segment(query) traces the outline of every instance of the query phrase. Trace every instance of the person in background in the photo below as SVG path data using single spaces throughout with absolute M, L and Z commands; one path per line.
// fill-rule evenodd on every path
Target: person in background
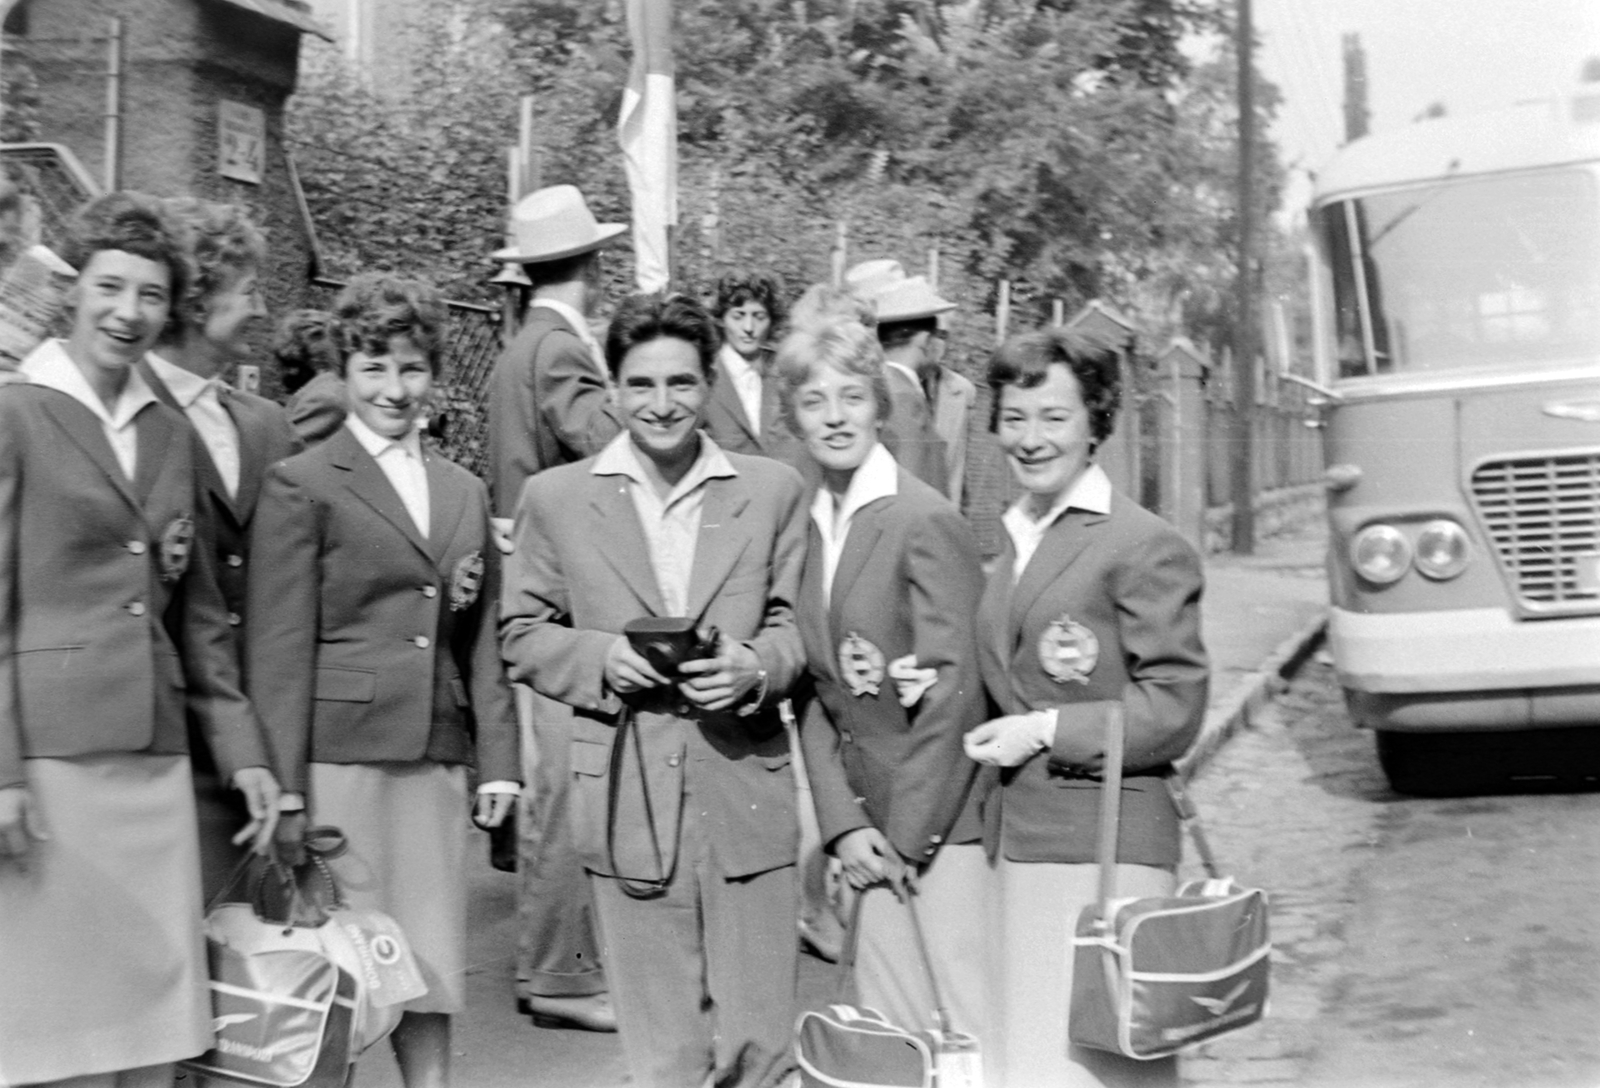
M 208 456 L 182 413 L 160 403 L 136 367 L 167 324 L 175 299 L 185 298 L 190 272 L 183 231 L 154 197 L 115 191 L 91 202 L 77 215 L 63 257 L 81 273 L 69 296 L 70 332 L 66 340 L 46 340 L 23 361 L 27 380 L 0 388 L 0 1075 L 9 1085 L 69 1083 L 75 1088 L 164 1088 L 174 1082 L 174 1063 L 210 1049 L 212 1012 L 202 931 L 200 873 L 185 707 L 201 725 L 222 777 L 244 793 L 251 819 L 241 836 L 266 850 L 277 818 L 278 791 L 260 722 L 241 692 L 227 611 L 215 577 L 210 504 L 201 494 L 202 464 Z
M 898 462 L 921 480 L 947 496 L 950 480 L 945 445 L 936 428 L 919 371 L 926 363 L 929 342 L 940 334 L 936 317 L 955 308 L 955 304 L 940 297 L 923 276 L 908 277 L 899 261 L 878 259 L 861 262 L 846 272 L 845 285 L 874 310 L 877 334 L 883 348 L 893 409 L 886 423 L 885 441 Z
M 917 371 L 925 393 L 934 431 L 944 445 L 949 482 L 946 494 L 958 510 L 966 511 L 965 477 L 971 426 L 977 398 L 975 384 L 958 371 L 944 363 L 949 346 L 947 316 L 935 317 L 936 328 L 924 345 L 922 362 Z
M 1119 896 L 1170 896 L 1179 855 L 1179 820 L 1163 779 L 1198 734 L 1207 700 L 1209 670 L 1200 635 L 1201 560 L 1174 528 L 1115 490 L 1094 455 L 1112 431 L 1121 392 L 1116 352 L 1081 332 L 1057 328 L 1018 335 L 1000 346 L 986 374 L 993 397 L 992 429 L 1025 495 L 1003 515 L 1007 541 L 978 610 L 977 632 L 984 685 L 1002 714 L 971 731 L 964 742 L 969 756 L 985 766 L 984 842 L 995 862 L 994 900 L 985 925 L 994 938 L 990 1008 L 997 1035 L 984 1048 L 986 1083 L 999 1087 L 1177 1084 L 1176 1060 L 1139 1061 L 1068 1045 L 1073 930 L 1080 910 L 1097 899 L 1096 834 L 1108 707 L 1121 704 L 1127 727 L 1117 878 Z
M 587 325 L 603 301 L 602 250 L 626 230 L 625 225 L 597 222 L 576 187 L 554 186 L 531 193 L 514 207 L 509 230 L 515 244 L 494 254 L 495 261 L 519 264 L 532 285 L 532 298 L 520 331 L 497 362 L 491 378 L 489 408 L 489 471 L 498 532 L 509 535 L 512 514 L 526 478 L 543 471 L 597 454 L 622 429 L 608 399 L 606 362 Z M 518 691 L 529 792 L 520 813 L 518 868 L 521 880 L 515 982 L 518 1005 L 539 1027 L 617 1030 L 594 927 L 588 881 L 575 851 L 569 811 L 571 708 L 523 688 Z
M 805 666 L 793 615 L 804 548 L 803 482 L 793 469 L 766 458 L 724 453 L 701 430 L 718 341 L 714 322 L 697 301 L 676 295 L 629 297 L 613 316 L 606 347 L 615 407 L 628 428 L 592 459 L 530 477 L 519 501 L 502 611 L 504 653 L 513 677 L 574 708 L 570 754 L 573 826 L 595 896 L 625 1058 L 637 1088 L 764 1085 L 789 1060 L 798 960 L 795 924 L 798 818 L 788 736 L 777 707 Z M 669 678 L 632 646 L 623 629 L 631 620 L 677 617 L 718 640 Z
M 777 275 L 764 272 L 737 272 L 722 276 L 717 283 L 715 304 L 712 311 L 722 330 L 722 345 L 717 355 L 716 374 L 705 418 L 707 432 L 723 450 L 772 457 L 793 465 L 804 459 L 798 444 L 780 415 L 775 381 L 771 380 L 771 335 L 784 322 L 783 285 Z
M 422 444 L 417 431 L 438 369 L 445 307 L 430 287 L 389 274 L 357 275 L 335 304 L 350 411 L 342 429 L 323 443 L 270 468 L 254 522 L 247 636 L 248 682 L 274 745 L 286 794 L 278 837 L 293 860 L 309 817 L 344 830 L 349 850 L 328 861 L 352 907 L 379 910 L 395 918 L 408 938 L 429 991 L 408 1003 L 391 1040 L 406 1088 L 437 1088 L 449 1083 L 450 1017 L 465 1008 L 468 766 L 478 770 L 474 820 L 485 829 L 504 821 L 519 791 L 518 728 L 497 645 L 500 554 L 491 542 L 487 490 L 479 479 Z
M 794 328 L 777 349 L 777 374 L 784 413 L 820 470 L 823 485 L 815 491 L 798 615 L 816 695 L 805 706 L 801 736 L 823 841 L 842 864 L 844 877 L 860 892 L 855 978 L 861 1004 L 880 1010 L 894 1023 L 912 1030 L 937 1027 L 934 998 L 903 897 L 913 890 L 943 998 L 956 1029 L 982 1037 L 985 950 L 969 929 L 984 907 L 987 871 L 972 788 L 977 768 L 962 753 L 962 736 L 986 716 L 972 624 L 983 584 L 978 547 L 971 528 L 947 500 L 899 466 L 880 440 L 890 400 L 880 346 L 872 331 L 852 320 L 836 320 Z
M 283 388 L 290 396 L 285 406 L 292 426 L 302 442 L 309 445 L 322 441 L 337 431 L 347 414 L 338 346 L 332 314 L 316 309 L 300 309 L 287 314 L 279 323 L 274 333 L 272 351 L 279 366 Z
M 168 212 L 186 228 L 193 274 L 183 295 L 175 300 L 174 317 L 154 349 L 137 364 L 141 376 L 161 402 L 184 413 L 209 455 L 197 464 L 203 495 L 209 504 L 216 551 L 216 572 L 236 637 L 245 611 L 249 526 L 267 467 L 301 448 L 281 407 L 263 398 L 234 390 L 224 381 L 227 370 L 250 356 L 249 337 L 265 316 L 258 278 L 266 256 L 266 241 L 241 207 L 182 198 L 166 201 Z M 240 857 L 239 829 L 250 822 L 243 798 L 219 778 L 214 758 L 204 740 L 202 719 L 191 712 L 189 725 L 191 761 L 199 821 L 203 895 L 207 902 L 221 889 Z

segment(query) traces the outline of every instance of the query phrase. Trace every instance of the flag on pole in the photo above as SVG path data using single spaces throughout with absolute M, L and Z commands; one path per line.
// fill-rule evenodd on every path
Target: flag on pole
M 632 200 L 633 239 L 636 261 L 636 281 L 641 292 L 664 290 L 670 278 L 669 230 L 678 220 L 677 195 L 676 115 L 672 40 L 672 0 L 627 0 L 627 18 L 633 56 L 617 126 Z

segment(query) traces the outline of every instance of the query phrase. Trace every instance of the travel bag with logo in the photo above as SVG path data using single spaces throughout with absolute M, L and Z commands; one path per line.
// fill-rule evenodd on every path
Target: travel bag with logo
M 802 1012 L 795 1027 L 795 1052 L 802 1088 L 983 1088 L 981 1057 L 975 1037 L 952 1030 L 913 902 L 914 892 L 905 897 L 915 943 L 933 995 L 937 1028 L 912 1030 L 891 1023 L 879 1010 L 846 1003 L 843 999 L 852 980 L 862 899 L 857 895 L 845 946 L 838 964 L 840 1001 L 824 1008 Z
M 1100 882 L 1098 901 L 1079 913 L 1074 940 L 1069 1036 L 1073 1043 L 1138 1059 L 1155 1059 L 1251 1024 L 1264 1015 L 1268 994 L 1270 946 L 1267 893 L 1221 878 L 1193 808 L 1175 781 L 1168 780 L 1183 823 L 1190 829 L 1209 879 L 1186 882 L 1171 897 L 1117 898 L 1115 854 L 1120 805 L 1124 724 L 1120 705 L 1109 710 L 1098 851 Z

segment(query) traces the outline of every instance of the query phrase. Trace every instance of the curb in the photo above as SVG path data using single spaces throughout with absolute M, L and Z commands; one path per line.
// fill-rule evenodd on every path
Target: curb
M 1173 765 L 1182 781 L 1192 780 L 1235 733 L 1248 726 L 1250 721 L 1285 685 L 1286 679 L 1300 667 L 1324 637 L 1328 618 L 1324 613 L 1281 642 L 1225 701 L 1207 711 L 1200 734 L 1188 752 Z

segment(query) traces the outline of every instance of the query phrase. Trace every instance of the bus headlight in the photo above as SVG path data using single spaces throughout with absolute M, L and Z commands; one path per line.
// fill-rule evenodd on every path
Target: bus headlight
M 1415 552 L 1415 564 L 1420 573 L 1435 580 L 1444 580 L 1456 577 L 1464 570 L 1470 558 L 1470 548 L 1466 533 L 1460 525 L 1451 520 L 1441 519 L 1426 523 L 1419 532 Z
M 1382 585 L 1393 583 L 1404 575 L 1411 562 L 1411 547 L 1403 534 L 1393 526 L 1380 523 L 1367 526 L 1357 533 L 1350 545 L 1350 560 L 1357 573 L 1369 582 Z

